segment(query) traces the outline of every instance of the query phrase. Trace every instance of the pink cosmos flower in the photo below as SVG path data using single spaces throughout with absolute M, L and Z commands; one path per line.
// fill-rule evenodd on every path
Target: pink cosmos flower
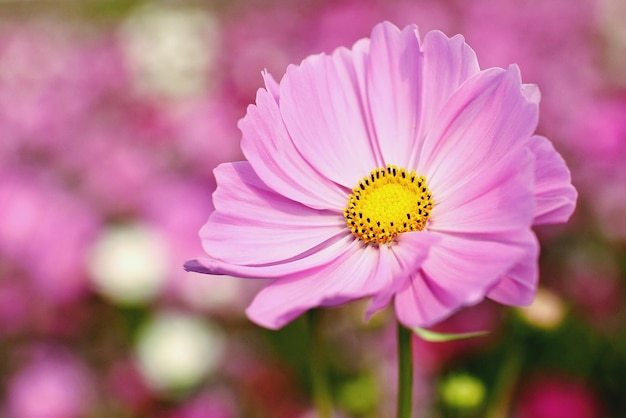
M 217 189 L 213 196 L 215 209 L 200 234 L 207 256 L 186 263 L 186 270 L 251 278 L 274 278 L 273 282 L 258 293 L 246 312 L 255 323 L 277 329 L 312 307 L 334 306 L 359 298 L 372 297 L 367 316 L 393 302 L 398 320 L 410 327 L 433 325 L 464 306 L 474 305 L 486 297 L 508 305 L 529 304 L 536 290 L 538 243 L 531 226 L 566 221 L 574 210 L 576 195 L 565 163 L 546 138 L 534 135 L 538 119 L 538 87 L 521 83 L 518 67 L 480 69 L 475 54 L 460 35 L 450 38 L 435 30 L 420 39 L 415 25 L 401 30 L 388 22 L 375 26 L 369 39 L 361 39 L 351 49 L 339 48 L 330 55 L 313 55 L 297 66 L 290 66 L 279 84 L 264 73 L 265 83 L 239 125 L 243 135 L 241 146 L 247 161 L 223 164 L 216 169 Z

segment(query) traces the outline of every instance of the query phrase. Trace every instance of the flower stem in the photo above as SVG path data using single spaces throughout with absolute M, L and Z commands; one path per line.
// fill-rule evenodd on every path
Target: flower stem
M 411 342 L 412 340 L 412 331 L 398 322 L 397 329 L 398 355 L 398 379 L 397 418 L 411 418 L 412 410 L 412 395 L 413 375 L 412 352 Z
M 321 324 L 319 316 L 319 311 L 313 310 L 308 310 L 308 316 L 310 339 L 310 375 L 312 386 L 313 399 L 318 418 L 330 418 L 332 411 L 332 401 L 326 373 L 326 352 Z
M 499 373 L 496 379 L 495 390 L 492 403 L 488 407 L 484 416 L 487 418 L 498 418 L 510 416 L 511 402 L 515 389 L 519 375 L 522 369 L 523 357 L 524 357 L 523 346 L 519 344 L 507 354 L 504 364 Z

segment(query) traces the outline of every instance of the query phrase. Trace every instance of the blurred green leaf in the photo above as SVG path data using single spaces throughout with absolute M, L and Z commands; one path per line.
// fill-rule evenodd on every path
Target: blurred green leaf
M 380 397 L 376 380 L 371 376 L 365 375 L 346 382 L 341 385 L 338 392 L 338 404 L 344 409 L 352 414 L 367 415 L 374 413 L 378 404 Z
M 426 341 L 433 342 L 443 342 L 466 339 L 485 336 L 490 333 L 487 331 L 479 331 L 466 333 L 450 334 L 440 333 L 417 327 L 412 329 L 419 337 Z

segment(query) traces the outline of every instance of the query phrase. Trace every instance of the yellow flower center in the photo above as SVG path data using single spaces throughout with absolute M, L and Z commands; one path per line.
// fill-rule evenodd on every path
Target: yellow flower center
M 425 226 L 433 206 L 432 196 L 426 184 L 425 177 L 416 175 L 415 171 L 409 172 L 403 168 L 398 168 L 392 164 L 384 168 L 378 168 L 372 171 L 369 176 L 364 177 L 354 189 L 348 200 L 348 205 L 344 211 L 347 226 L 355 236 L 366 243 L 379 244 L 388 243 L 401 233 L 406 232 L 423 230 Z

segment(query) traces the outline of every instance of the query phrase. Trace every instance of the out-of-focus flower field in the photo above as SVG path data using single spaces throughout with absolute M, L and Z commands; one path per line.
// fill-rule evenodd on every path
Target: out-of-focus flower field
M 537 229 L 542 245 L 540 289 L 533 305 L 523 309 L 503 307 L 487 302 L 459 313 L 434 329 L 440 332 L 492 331 L 488 336 L 465 341 L 430 343 L 414 339 L 416 417 L 604 418 L 626 416 L 626 14 L 624 0 L 264 0 L 143 2 L 135 0 L 58 1 L 0 1 L 0 416 L 7 418 L 302 418 L 314 416 L 310 396 L 307 323 L 302 317 L 278 332 L 265 330 L 248 321 L 243 311 L 261 285 L 260 281 L 184 273 L 182 263 L 203 253 L 197 233 L 212 209 L 213 170 L 220 162 L 240 160 L 238 122 L 262 85 L 261 70 L 266 69 L 279 80 L 289 63 L 299 63 L 306 55 L 351 45 L 384 19 L 401 26 L 417 22 L 422 33 L 438 28 L 449 35 L 461 33 L 478 54 L 482 67 L 519 64 L 526 83 L 537 83 L 542 92 L 539 134 L 549 137 L 567 161 L 580 196 L 577 210 L 568 225 Z M 320 313 L 326 335 L 330 378 L 337 417 L 389 418 L 395 411 L 395 322 L 390 309 L 363 323 L 364 305 L 358 302 Z

